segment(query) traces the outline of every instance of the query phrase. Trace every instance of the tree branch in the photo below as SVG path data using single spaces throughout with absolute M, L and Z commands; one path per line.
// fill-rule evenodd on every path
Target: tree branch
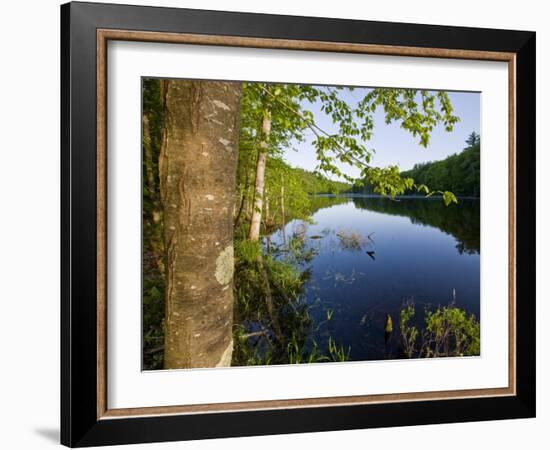
M 262 86 L 260 86 L 261 89 L 289 111 L 301 118 L 317 137 L 321 137 L 320 133 L 328 137 L 336 146 L 336 150 L 343 156 L 352 160 L 358 164 L 367 168 L 372 168 L 368 164 L 362 161 L 353 155 L 350 155 L 348 151 L 337 142 L 332 135 L 321 128 L 313 121 L 302 114 L 277 97 Z

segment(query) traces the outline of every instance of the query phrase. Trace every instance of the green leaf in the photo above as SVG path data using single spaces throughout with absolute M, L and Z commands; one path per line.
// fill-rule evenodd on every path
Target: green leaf
M 452 203 L 458 203 L 458 199 L 456 197 L 453 193 L 448 191 L 444 191 L 443 194 L 443 199 L 446 206 L 450 205 Z

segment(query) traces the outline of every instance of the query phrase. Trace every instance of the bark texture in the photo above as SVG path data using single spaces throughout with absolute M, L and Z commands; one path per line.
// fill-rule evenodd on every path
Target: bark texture
M 253 207 L 251 221 L 249 230 L 248 239 L 252 241 L 257 241 L 259 237 L 263 206 L 263 202 L 265 183 L 265 172 L 268 153 L 268 145 L 271 129 L 271 114 L 266 110 L 263 115 L 262 130 L 262 139 L 261 141 L 256 169 L 255 186 Z
M 162 81 L 161 91 L 164 97 L 165 125 L 159 162 L 161 199 L 163 207 L 164 235 L 166 254 L 165 339 L 164 367 L 168 369 L 226 366 L 230 365 L 233 345 L 232 338 L 233 304 L 233 211 L 235 203 L 235 183 L 238 151 L 240 83 L 178 80 Z

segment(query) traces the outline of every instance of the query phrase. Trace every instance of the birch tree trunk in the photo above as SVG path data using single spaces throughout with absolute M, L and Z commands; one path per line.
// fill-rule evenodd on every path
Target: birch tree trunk
M 165 333 L 164 367 L 168 369 L 178 368 L 230 366 L 232 353 L 233 289 L 233 213 L 235 198 L 241 87 L 240 83 L 178 80 L 162 81 L 165 112 L 165 125 L 159 162 L 161 199 L 163 207 L 164 235 L 166 254 Z
M 262 217 L 263 201 L 265 182 L 265 171 L 268 154 L 268 145 L 271 128 L 271 113 L 267 110 L 264 112 L 262 126 L 262 142 L 261 140 L 256 170 L 254 198 L 251 221 L 249 230 L 248 239 L 252 241 L 256 241 L 259 239 L 261 219 Z

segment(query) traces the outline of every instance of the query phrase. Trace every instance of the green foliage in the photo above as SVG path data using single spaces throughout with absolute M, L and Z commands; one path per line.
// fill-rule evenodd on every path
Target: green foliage
M 285 163 L 279 156 L 268 158 L 265 176 L 265 183 L 264 198 L 265 202 L 263 214 L 263 229 L 267 234 L 282 225 L 283 221 L 286 223 L 293 219 L 307 220 L 315 206 L 315 194 L 335 194 L 348 191 L 351 186 L 347 183 L 331 180 L 321 174 L 310 172 L 300 168 L 294 168 Z M 254 160 L 253 152 L 251 153 L 241 147 L 237 177 L 237 199 L 236 210 L 239 215 L 236 222 L 237 236 L 244 237 L 248 229 L 247 224 L 252 211 L 253 189 L 253 182 L 255 175 L 255 166 L 250 162 Z
M 405 354 L 408 358 L 412 358 L 416 349 L 416 344 L 419 332 L 416 326 L 410 324 L 413 319 L 414 319 L 415 313 L 414 303 L 409 302 L 400 310 L 399 326 L 402 339 L 403 349 Z
M 233 341 L 233 345 L 234 345 L 232 358 L 233 360 L 233 365 L 249 366 L 268 365 L 272 364 L 272 353 L 271 348 L 261 349 L 256 346 L 250 346 L 247 341 L 248 339 L 248 334 L 245 328 L 241 323 L 234 326 Z
M 456 197 L 452 192 L 448 191 L 443 191 L 442 194 L 443 200 L 446 206 L 450 205 L 452 203 L 458 203 L 458 199 Z
M 415 316 L 415 306 L 410 300 L 402 308 L 400 312 L 400 330 L 403 352 L 408 358 L 419 357 L 480 356 L 480 325 L 473 314 L 468 316 L 465 311 L 452 304 L 448 306 L 438 307 L 433 310 L 426 310 L 424 319 L 425 325 L 421 332 L 412 323 Z
M 273 284 L 277 285 L 277 289 L 283 290 L 286 295 L 291 298 L 296 299 L 301 293 L 304 281 L 301 273 L 296 266 L 287 262 L 275 259 L 271 257 L 266 257 L 265 259 L 269 275 Z
M 244 83 L 241 111 L 241 150 L 257 150 L 263 137 L 261 124 L 267 111 L 271 115 L 272 125 L 268 145 L 269 156 L 278 156 L 295 141 L 303 141 L 306 131 L 313 133 L 315 137 L 312 143 L 316 152 L 319 172 L 333 175 L 354 182 L 352 178 L 342 172 L 338 166 L 338 162 L 353 166 L 360 169 L 363 177 L 376 186 L 377 192 L 392 196 L 398 195 L 413 187 L 413 180 L 401 179 L 398 168 L 392 167 L 381 169 L 369 165 L 374 150 L 366 145 L 373 136 L 374 114 L 378 108 L 383 110 L 386 123 L 397 122 L 419 140 L 419 144 L 425 147 L 429 145 L 430 135 L 436 125 L 441 125 L 449 132 L 460 118 L 455 116 L 448 95 L 444 92 L 408 89 L 378 88 L 372 89 L 361 99 L 355 103 L 344 100 L 341 94 L 354 91 L 352 87 L 314 86 L 282 84 Z M 338 128 L 338 132 L 332 133 L 320 128 L 307 108 L 307 103 L 320 105 L 322 110 Z
M 441 124 L 445 127 L 446 131 L 452 131 L 454 125 L 460 119 L 452 114 L 453 110 L 448 94 L 442 91 L 434 92 L 424 90 L 402 89 L 375 89 L 360 102 L 359 110 L 373 112 L 378 105 L 383 105 L 387 124 L 396 121 L 400 122 L 402 128 L 410 132 L 413 136 L 418 137 L 422 146 L 427 147 L 429 143 L 431 133 L 436 125 Z
M 350 191 L 354 193 L 387 195 L 392 198 L 415 191 L 428 197 L 435 195 L 440 196 L 446 206 L 459 202 L 457 197 L 480 197 L 480 139 L 478 133 L 472 132 L 466 142 L 472 144 L 460 153 L 452 155 L 441 161 L 422 163 L 416 164 L 411 170 L 400 172 L 398 166 L 392 166 L 384 168 L 375 168 L 365 171 L 362 179 L 355 181 Z
M 468 144 L 468 147 L 472 147 L 480 144 L 480 135 L 474 131 L 472 131 L 468 137 L 465 142 Z
M 157 369 L 162 368 L 163 360 L 163 353 L 161 352 L 164 339 L 163 318 L 164 320 L 164 290 L 162 280 L 149 278 L 144 278 L 143 289 L 143 337 L 144 353 L 143 364 L 145 369 Z
M 468 356 L 480 354 L 480 325 L 474 315 L 467 316 L 465 311 L 453 306 L 449 306 L 426 312 L 426 346 L 425 351 L 427 357 L 448 356 Z
M 287 345 L 287 355 L 289 364 L 316 363 L 330 361 L 330 359 L 321 352 L 316 342 L 314 342 L 311 350 L 309 351 L 305 348 L 303 342 L 293 334 L 290 339 Z
M 237 263 L 241 260 L 249 264 L 253 263 L 261 256 L 260 245 L 259 241 L 240 240 L 236 240 L 234 248 L 235 248 L 235 256 Z
M 164 249 L 162 233 L 163 229 L 159 189 L 158 164 L 162 134 L 164 113 L 161 102 L 161 93 L 160 80 L 145 78 L 142 87 L 143 114 L 148 122 L 148 135 L 144 132 L 142 138 L 142 146 L 149 145 L 151 153 L 151 160 L 147 160 L 144 153 L 142 166 L 143 174 L 143 201 L 142 205 L 143 243 L 142 263 L 143 277 L 142 303 L 143 313 L 143 365 L 146 370 L 163 368 L 163 356 L 162 347 L 164 339 Z M 153 174 L 152 187 L 148 182 L 148 171 Z
M 383 195 L 393 198 L 404 193 L 414 187 L 414 180 L 409 177 L 402 177 L 398 166 L 389 166 L 385 168 L 373 168 L 364 172 L 365 178 L 369 185 L 373 186 L 374 192 Z
M 335 362 L 344 362 L 349 360 L 351 349 L 349 346 L 347 352 L 342 345 L 337 345 L 333 338 L 329 336 L 328 344 L 328 348 L 331 360 Z
M 269 283 L 272 288 L 273 301 L 275 305 L 285 305 L 290 301 L 298 298 L 302 292 L 303 282 L 299 268 L 295 265 L 287 261 L 275 259 L 268 255 L 261 255 L 259 242 L 251 242 L 247 240 L 235 240 L 235 256 L 236 256 L 234 281 L 237 307 L 235 313 L 236 322 L 241 323 L 252 321 L 262 323 L 266 329 L 271 327 L 270 319 L 265 302 L 265 285 L 262 271 L 265 270 L 269 279 Z
M 348 183 L 332 180 L 321 174 L 312 172 L 299 168 L 290 168 L 294 176 L 301 186 L 301 189 L 308 194 L 332 194 L 336 195 L 342 192 L 349 190 L 350 184 Z
M 315 142 L 319 164 L 321 170 L 345 177 L 333 162 L 337 160 L 362 169 L 363 176 L 370 177 L 369 172 L 374 169 L 369 165 L 373 151 L 364 144 L 372 138 L 374 126 L 373 114 L 380 107 L 384 112 L 386 123 L 399 122 L 402 128 L 410 132 L 414 137 L 418 137 L 420 145 L 428 147 L 430 134 L 436 124 L 442 124 L 447 131 L 452 131 L 454 124 L 460 119 L 452 114 L 453 110 L 447 94 L 443 92 L 436 93 L 424 90 L 379 88 L 373 89 L 355 105 L 350 105 L 338 95 L 343 90 L 353 91 L 351 88 L 326 88 L 326 92 L 319 88 L 319 100 L 322 104 L 322 110 L 332 117 L 333 122 L 339 125 L 339 133 L 331 135 L 316 133 L 317 138 Z M 389 183 L 394 182 L 394 190 L 400 191 L 403 181 L 394 178 L 390 181 L 386 178 L 376 176 L 372 178 L 381 183 L 377 184 L 379 191 L 387 191 Z M 389 167 L 385 173 L 391 178 L 392 171 Z M 392 194 L 391 188 L 388 195 Z
M 452 155 L 445 159 L 440 161 L 417 164 L 410 170 L 401 173 L 401 176 L 414 178 L 415 182 L 429 186 L 432 190 L 441 192 L 446 203 L 455 202 L 456 198 L 451 193 L 460 196 L 479 197 L 480 193 L 480 144 L 479 135 L 473 131 L 466 142 L 470 145 L 460 153 Z
M 293 336 L 287 346 L 288 363 L 291 364 L 312 363 L 331 362 L 344 362 L 349 360 L 350 356 L 351 348 L 346 351 L 343 346 L 336 343 L 332 337 L 329 336 L 326 353 L 323 352 L 316 341 L 312 340 L 311 350 L 305 347 Z

